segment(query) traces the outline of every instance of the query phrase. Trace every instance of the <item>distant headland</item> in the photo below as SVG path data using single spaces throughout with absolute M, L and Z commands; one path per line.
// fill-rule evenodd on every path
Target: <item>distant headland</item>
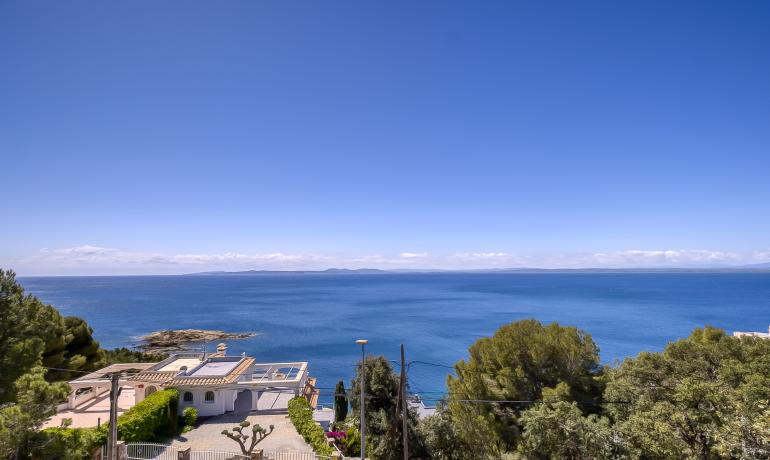
M 407 274 L 430 273 L 749 273 L 753 272 L 762 273 L 770 272 L 770 263 L 733 266 L 688 267 L 608 268 L 511 268 L 487 269 L 388 269 L 362 268 L 358 269 L 332 268 L 321 270 L 256 270 L 234 271 L 213 271 L 190 273 L 185 276 L 236 275 L 285 275 L 312 274 L 316 275 L 377 274 Z

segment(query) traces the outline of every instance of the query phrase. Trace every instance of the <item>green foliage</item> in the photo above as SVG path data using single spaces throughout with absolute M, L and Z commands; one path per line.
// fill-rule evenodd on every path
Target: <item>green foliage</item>
M 152 394 L 130 409 L 118 418 L 118 438 L 127 442 L 145 442 L 159 440 L 176 433 L 177 410 L 179 395 L 176 389 L 166 389 Z
M 643 352 L 600 375 L 605 385 L 602 403 L 580 404 L 575 388 L 599 375 L 591 366 L 576 365 L 567 376 L 554 369 L 551 360 L 565 367 L 570 361 L 563 356 L 586 357 L 584 353 L 575 353 L 578 343 L 570 333 L 551 349 L 548 360 L 531 360 L 542 367 L 537 373 L 519 362 L 528 360 L 521 357 L 544 350 L 536 339 L 529 348 L 515 340 L 492 350 L 471 349 L 471 362 L 488 363 L 483 366 L 458 365 L 458 379 L 449 379 L 452 391 L 475 390 L 476 399 L 515 399 L 522 378 L 530 379 L 542 398 L 533 393 L 526 399 L 543 400 L 540 404 L 508 409 L 499 404 L 461 403 L 456 393 L 450 396 L 450 421 L 428 418 L 421 425 L 421 434 L 434 459 L 451 459 L 446 453 L 455 451 L 458 439 L 475 447 L 478 457 L 501 458 L 500 452 L 515 450 L 515 458 L 538 459 L 723 459 L 733 458 L 770 459 L 770 340 L 731 337 L 719 329 L 708 328 L 696 330 L 686 339 L 670 343 L 662 353 Z M 500 366 L 489 366 L 492 356 L 484 353 L 497 353 Z M 591 406 L 604 408 L 601 414 L 595 414 Z M 471 368 L 482 377 L 476 380 L 470 373 Z
M 612 430 L 608 419 L 593 414 L 585 416 L 575 402 L 558 401 L 553 403 L 538 404 L 522 413 L 520 421 L 525 428 L 518 449 L 527 459 L 563 459 L 586 460 L 611 458 L 615 449 Z
M 770 341 L 750 337 L 740 338 L 728 336 L 722 330 L 707 327 L 694 331 L 688 338 L 669 344 L 662 353 L 640 353 L 636 358 L 628 359 L 610 372 L 605 395 L 606 399 L 629 400 L 630 404 L 609 405 L 608 414 L 615 422 L 629 456 L 652 458 L 770 458 L 770 420 L 767 409 L 770 398 Z
M 159 362 L 167 358 L 169 354 L 163 353 L 148 353 L 139 351 L 135 351 L 122 347 L 108 350 L 103 350 L 104 356 L 104 361 L 105 365 L 120 363 L 154 362 Z
M 105 430 L 93 428 L 77 428 L 58 427 L 54 428 L 48 428 L 39 432 L 35 437 L 34 444 L 31 450 L 32 459 L 49 460 L 80 460 L 88 458 L 92 452 L 106 441 Z
M 545 326 L 535 320 L 523 320 L 503 326 L 490 338 L 483 338 L 475 342 L 469 349 L 470 356 L 467 361 L 460 361 L 455 365 L 456 377 L 448 377 L 450 412 L 466 442 L 480 443 L 488 448 L 514 449 L 520 435 L 522 426 L 518 419 L 521 412 L 529 406 L 512 404 L 467 404 L 460 400 L 541 400 L 545 387 L 555 388 L 560 384 L 562 389 L 566 388 L 570 399 L 582 402 L 596 399 L 601 393 L 597 378 L 600 373 L 598 348 L 588 334 L 573 327 L 563 327 L 554 323 Z
M 344 382 L 340 380 L 337 384 L 335 390 L 334 404 L 335 416 L 335 421 L 340 422 L 346 419 L 348 411 L 348 402 L 345 389 Z
M 65 328 L 62 335 L 54 337 L 53 341 L 46 344 L 46 350 L 43 355 L 43 365 L 52 368 L 46 376 L 49 381 L 69 380 L 78 376 L 85 372 L 93 371 L 104 366 L 104 352 L 100 348 L 98 342 L 93 339 L 93 330 L 83 319 L 69 316 L 63 318 Z
M 365 410 L 367 414 L 379 412 L 381 410 L 395 415 L 396 399 L 398 394 L 399 376 L 393 372 L 390 362 L 383 356 L 367 356 L 365 360 L 365 377 L 366 399 Z M 361 364 L 359 363 L 355 376 L 351 383 L 351 392 L 350 401 L 354 413 L 358 414 L 360 410 Z
M 23 288 L 16 281 L 14 272 L 10 270 L 0 270 L 0 404 L 16 400 L 14 382 L 41 362 L 43 352 L 53 352 L 60 342 L 64 342 L 65 328 L 64 320 L 53 307 L 44 304 L 33 296 L 24 294 Z
M 183 431 L 188 431 L 193 428 L 194 428 L 197 422 L 198 412 L 194 407 L 187 407 L 182 411 L 183 427 Z
M 341 450 L 345 456 L 360 456 L 361 444 L 361 432 L 353 426 L 345 431 L 346 436 L 341 440 Z
M 178 391 L 171 389 L 167 389 L 152 394 L 126 412 L 118 418 L 118 439 L 128 442 L 145 442 L 160 441 L 176 433 L 176 410 L 178 399 Z M 86 458 L 93 449 L 106 443 L 108 426 L 104 424 L 99 428 L 79 428 L 61 427 L 45 429 L 35 434 L 27 448 L 33 459 L 49 459 L 72 460 Z
M 323 428 L 313 420 L 313 410 L 307 400 L 303 397 L 297 397 L 290 400 L 288 406 L 288 414 L 290 419 L 298 432 L 313 448 L 316 453 L 320 455 L 330 455 L 333 451 L 332 447 L 327 444 Z
M 441 404 L 437 407 L 436 414 L 420 419 L 418 425 L 418 432 L 424 443 L 426 449 L 430 454 L 430 458 L 436 460 L 475 460 L 473 452 L 477 451 L 477 447 L 465 443 L 459 433 L 457 426 L 452 420 L 451 415 L 447 409 L 445 404 Z
M 14 395 L 13 382 L 36 365 L 42 365 L 52 369 L 45 375 L 48 381 L 70 380 L 75 374 L 72 370 L 89 371 L 99 368 L 103 363 L 103 355 L 98 343 L 93 340 L 91 329 L 84 320 L 74 317 L 62 317 L 54 307 L 44 304 L 34 296 L 24 294 L 24 290 L 15 278 L 15 272 L 0 270 L 0 352 L 0 403 L 12 401 Z
M 396 413 L 396 405 L 398 396 L 399 376 L 394 372 L 390 363 L 384 356 L 369 356 L 365 358 L 366 416 L 366 437 L 367 455 L 380 460 L 399 459 L 403 458 L 403 438 L 400 417 Z M 411 457 L 420 458 L 424 449 L 421 441 L 416 431 L 417 418 L 413 411 L 408 411 L 410 429 L 408 436 Z M 358 417 L 360 410 L 360 399 L 361 364 L 351 383 L 351 402 L 354 417 Z
M 20 453 L 28 452 L 32 446 L 35 433 L 46 419 L 55 413 L 55 408 L 58 402 L 65 399 L 69 392 L 69 386 L 64 383 L 50 383 L 45 380 L 45 370 L 39 367 L 35 367 L 25 374 L 18 378 L 14 385 L 16 403 L 7 405 L 0 410 L 0 458 L 16 456 Z

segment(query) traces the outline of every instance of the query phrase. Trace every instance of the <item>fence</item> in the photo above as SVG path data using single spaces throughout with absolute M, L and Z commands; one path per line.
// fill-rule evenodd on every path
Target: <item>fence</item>
M 249 460 L 251 457 L 244 455 L 225 451 L 211 450 L 206 449 L 204 450 L 197 450 L 193 449 L 190 453 L 190 460 Z
M 332 457 L 318 456 L 312 452 L 288 451 L 263 451 L 263 460 L 328 460 Z
M 178 460 L 182 459 L 197 460 L 250 460 L 248 456 L 237 453 L 223 451 L 204 449 L 189 449 L 189 456 L 185 455 L 187 450 L 176 446 L 152 443 L 127 443 L 125 446 L 128 460 Z M 102 451 L 102 459 L 109 459 L 105 445 Z

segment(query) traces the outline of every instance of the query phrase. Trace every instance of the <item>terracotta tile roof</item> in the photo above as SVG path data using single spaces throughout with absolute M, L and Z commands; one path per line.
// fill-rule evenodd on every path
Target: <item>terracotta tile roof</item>
M 141 372 L 132 376 L 127 380 L 131 381 L 152 382 L 163 383 L 173 378 L 179 371 L 144 371 L 146 372 Z
M 218 385 L 234 383 L 244 373 L 248 371 L 250 367 L 254 362 L 254 358 L 245 358 L 226 375 L 222 376 L 210 377 L 203 376 L 199 377 L 188 377 L 182 376 L 176 377 L 164 383 L 164 386 L 201 386 Z

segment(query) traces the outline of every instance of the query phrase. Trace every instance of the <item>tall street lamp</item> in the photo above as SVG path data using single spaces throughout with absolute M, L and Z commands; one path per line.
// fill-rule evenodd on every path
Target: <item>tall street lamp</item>
M 361 370 L 360 409 L 360 416 L 361 450 L 361 459 L 366 459 L 365 434 L 365 346 L 369 341 L 365 339 L 358 339 L 355 343 L 361 345 L 362 353 Z

